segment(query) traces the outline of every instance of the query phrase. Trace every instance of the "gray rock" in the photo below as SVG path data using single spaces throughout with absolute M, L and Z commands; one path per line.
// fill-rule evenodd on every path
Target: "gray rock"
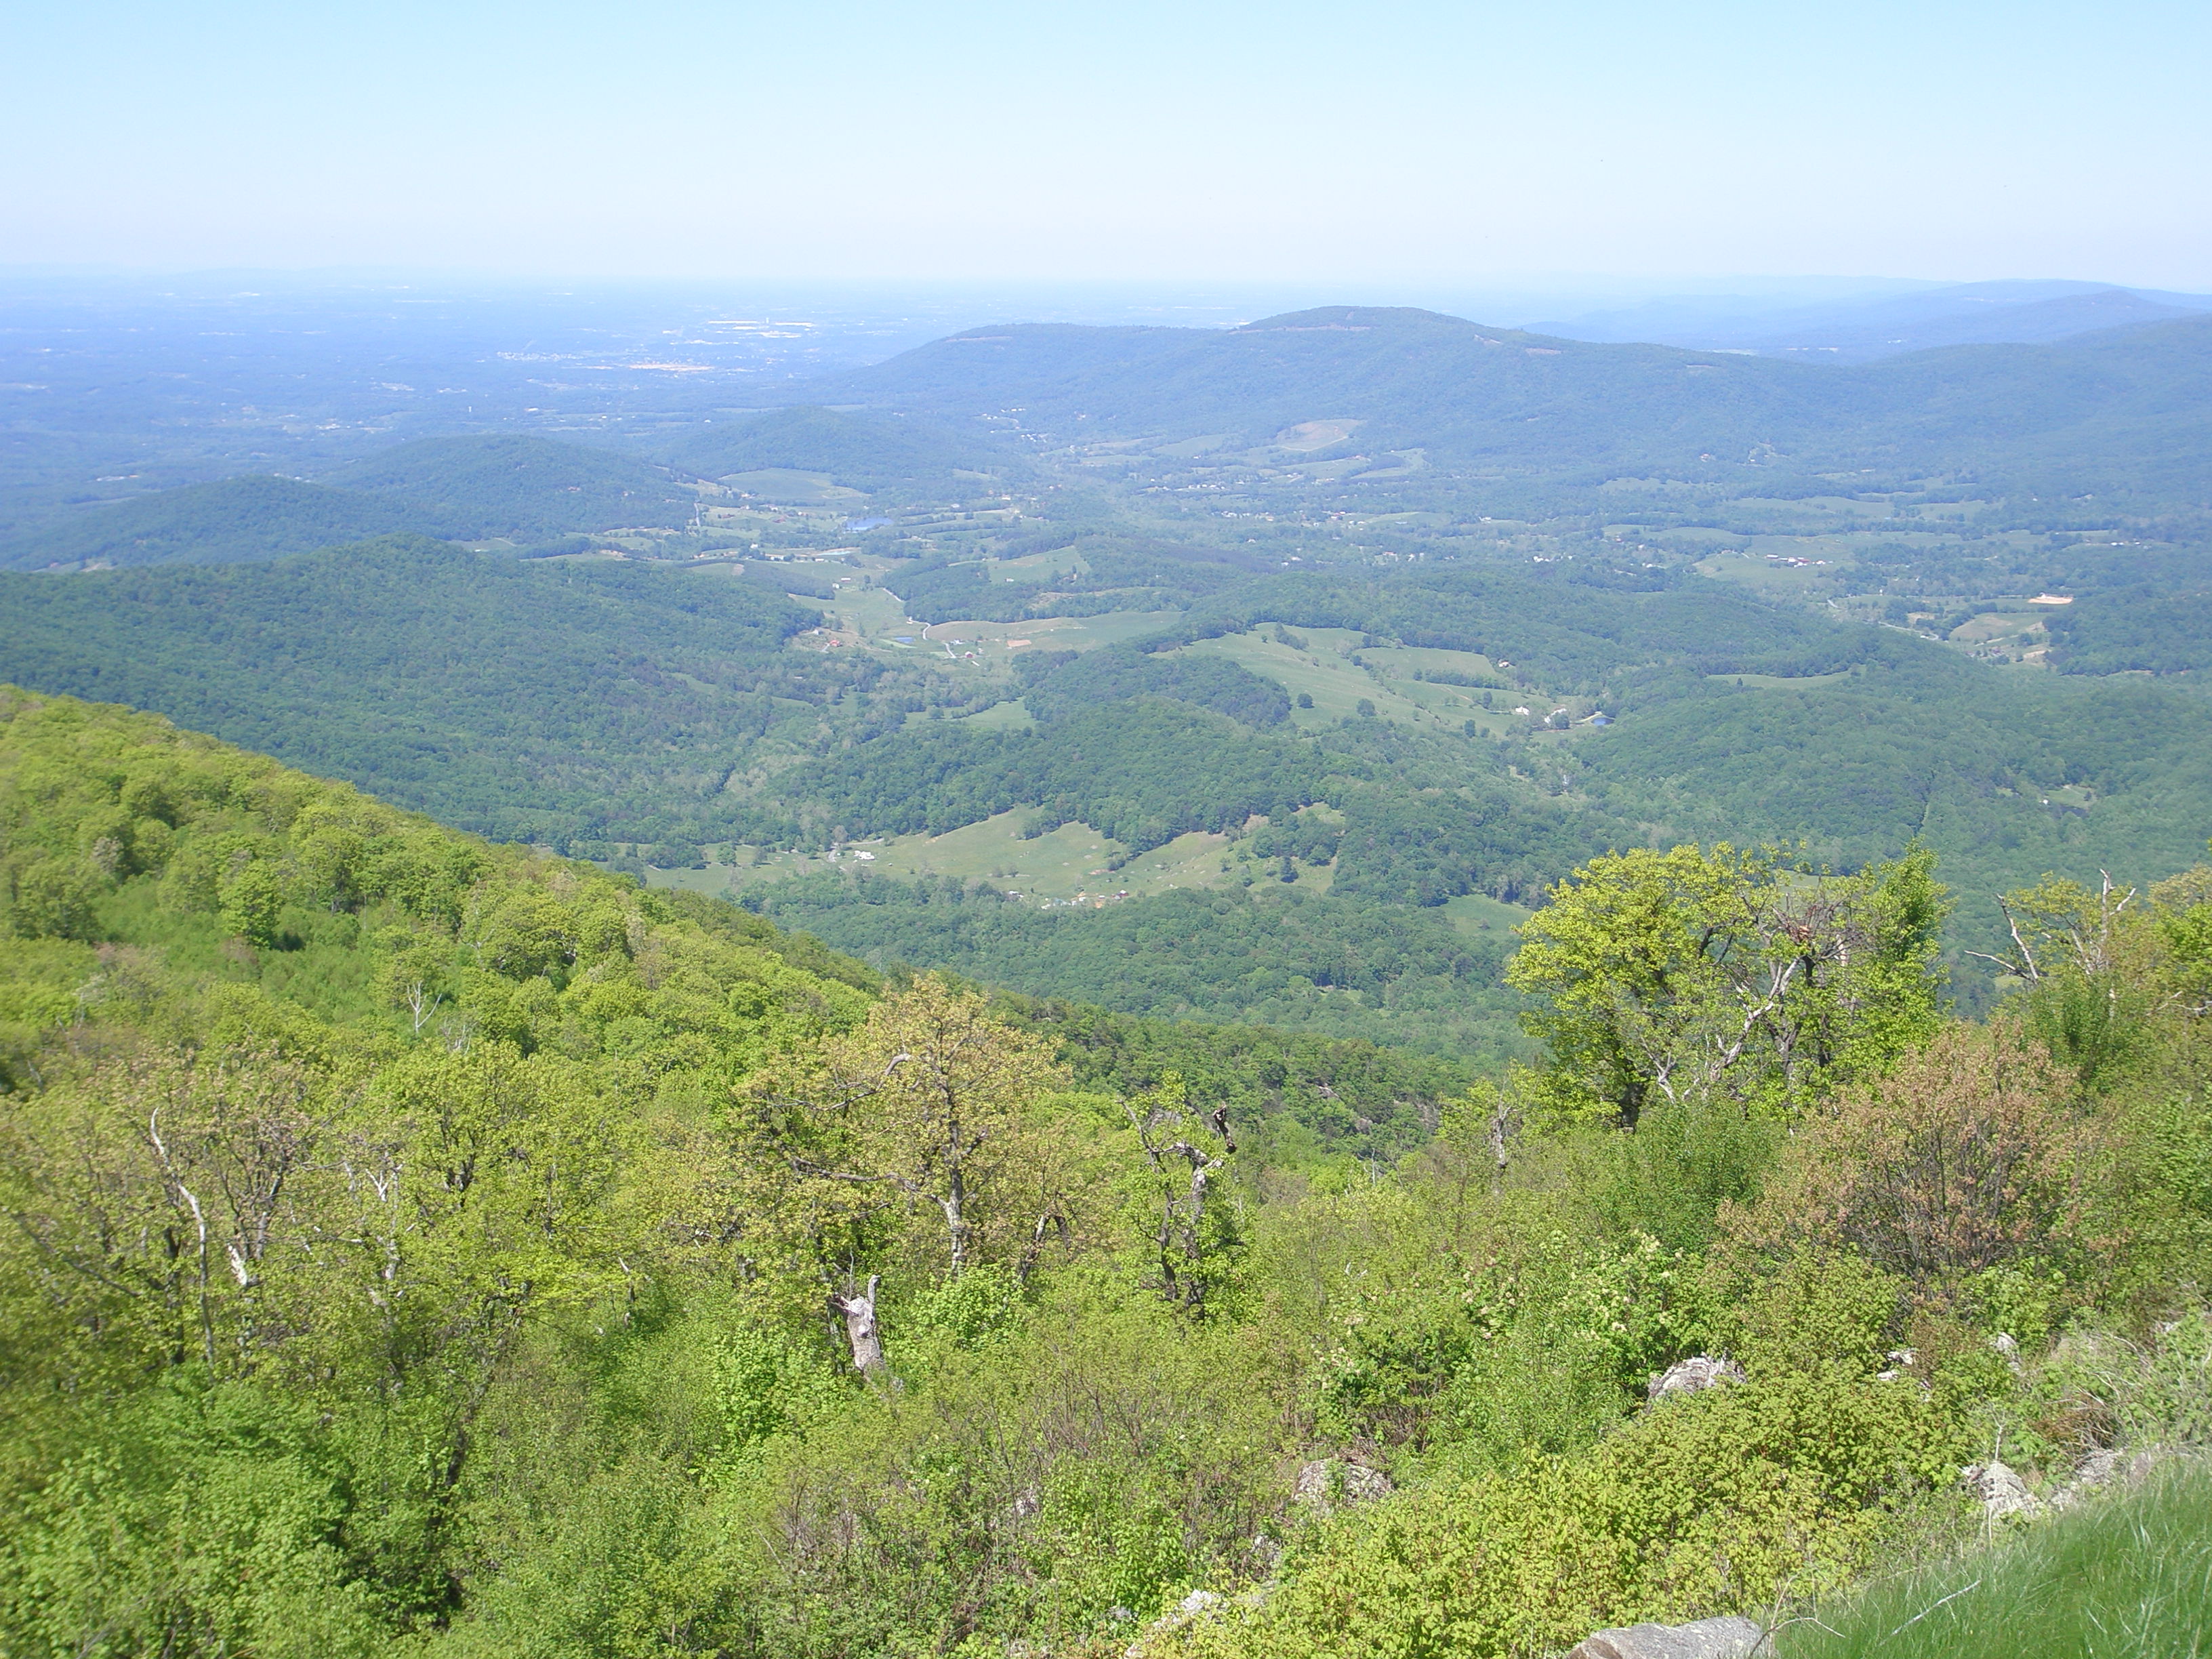
M 1725 1383 L 1741 1382 L 1746 1379 L 1742 1369 L 1729 1358 L 1702 1355 L 1686 1358 L 1650 1380 L 1647 1396 L 1652 1402 L 1670 1395 L 1699 1392 Z
M 1224 1598 L 1216 1592 L 1200 1589 L 1189 1592 L 1178 1604 L 1152 1622 L 1139 1638 L 1124 1650 L 1123 1659 L 1146 1659 L 1151 1650 L 1149 1644 L 1154 1638 L 1175 1632 L 1199 1620 L 1216 1616 L 1224 1605 Z
M 2056 1510 L 2069 1508 L 2111 1483 L 2121 1471 L 2120 1454 L 2112 1449 L 2099 1449 L 2091 1452 L 2075 1473 L 2071 1480 L 2051 1495 L 2050 1504 Z
M 1968 1466 L 1961 1470 L 1961 1477 L 1982 1504 L 1988 1517 L 1993 1520 L 2016 1515 L 2029 1516 L 2043 1508 L 2016 1472 L 1994 1458 L 1987 1463 Z
M 1394 1491 L 1393 1483 L 1382 1473 L 1348 1461 L 1330 1459 L 1309 1462 L 1302 1466 L 1294 1484 L 1292 1501 L 1327 1513 L 1340 1503 L 1349 1504 L 1370 1501 Z
M 1745 1659 L 1761 1651 L 1766 1635 L 1756 1623 L 1741 1617 L 1720 1617 L 1674 1626 L 1648 1624 L 1596 1632 L 1571 1650 L 1565 1659 Z

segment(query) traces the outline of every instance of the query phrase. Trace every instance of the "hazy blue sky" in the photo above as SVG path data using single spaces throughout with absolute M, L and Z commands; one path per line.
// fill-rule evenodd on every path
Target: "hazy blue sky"
M 17 3 L 0 25 L 9 74 L 0 106 L 0 260 L 170 266 L 381 264 L 621 275 L 1442 280 L 1530 272 L 1822 272 L 1963 278 L 2051 275 L 2212 289 L 2212 4 L 2169 0 L 1704 3 L 605 3 L 288 0 L 283 3 Z

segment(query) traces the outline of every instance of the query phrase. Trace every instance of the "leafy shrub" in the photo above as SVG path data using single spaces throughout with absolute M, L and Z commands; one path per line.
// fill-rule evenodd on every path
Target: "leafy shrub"
M 2027 1254 L 2081 1242 L 2085 1182 L 2100 1151 L 2094 1131 L 2068 1103 L 2071 1079 L 2012 1027 L 1953 1024 L 1885 1079 L 1846 1090 L 1831 1107 L 1811 1115 L 1791 1146 L 1783 1170 L 1759 1204 L 1733 1218 L 1742 1237 L 1775 1244 L 1804 1241 L 1850 1248 L 1918 1285 L 1948 1285 Z
M 1289 1579 L 1259 1613 L 1192 1629 L 1181 1651 L 1210 1659 L 1289 1655 L 1376 1656 L 1377 1659 L 1489 1659 L 1568 1646 L 1597 1626 L 1764 1607 L 1778 1595 L 1841 1584 L 1913 1517 L 1914 1500 L 1955 1481 L 1962 1441 L 1915 1386 L 1792 1376 L 1662 1401 L 1587 1453 L 1450 1486 L 1408 1491 L 1321 1527 L 1293 1565 Z

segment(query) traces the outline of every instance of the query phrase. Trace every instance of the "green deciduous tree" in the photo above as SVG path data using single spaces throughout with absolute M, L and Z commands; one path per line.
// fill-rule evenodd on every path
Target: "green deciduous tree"
M 903 994 L 878 1003 L 860 1028 L 763 1074 L 747 1087 L 740 1133 L 757 1180 L 756 1229 L 792 1267 L 811 1259 L 842 1304 L 865 1301 L 865 1315 L 848 1306 L 857 1364 L 873 1330 L 874 1281 L 887 1268 L 905 1267 L 910 1274 L 955 1278 L 981 1261 L 1016 1262 L 1035 1249 L 1066 1206 L 1056 1154 L 1037 1116 L 1041 1099 L 1068 1085 L 1049 1043 L 992 1018 L 981 996 L 925 975 Z
M 1872 1073 L 1935 1030 L 1941 1007 L 1936 939 L 1946 903 L 1924 848 L 1844 878 L 1808 872 L 1776 851 L 1741 851 L 1724 844 L 1609 854 L 1592 860 L 1553 890 L 1550 904 L 1522 928 L 1523 945 L 1508 969 L 1509 983 L 1548 1000 L 1524 1018 L 1553 1052 L 1542 1087 L 1553 1109 L 1577 1117 L 1604 1116 L 1632 1128 L 1650 1104 L 1726 1101 L 1744 1112 L 1793 1114 L 1841 1081 Z

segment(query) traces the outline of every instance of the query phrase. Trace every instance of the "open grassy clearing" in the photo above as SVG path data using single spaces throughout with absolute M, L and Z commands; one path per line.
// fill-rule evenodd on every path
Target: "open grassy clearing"
M 926 653 L 947 667 L 957 662 L 987 672 L 1005 669 L 1012 656 L 1031 649 L 1085 650 L 1137 638 L 1158 630 L 1180 614 L 1170 611 L 1121 611 L 1082 617 L 1045 617 L 1010 623 L 962 621 L 928 624 L 908 622 L 902 603 L 882 589 L 870 589 L 861 597 L 828 602 L 841 612 L 847 641 L 884 649 Z
M 1784 514 L 1802 518 L 1814 513 L 1825 513 L 1851 520 L 1884 520 L 1896 516 L 1897 504 L 1887 496 L 1867 498 L 1842 495 L 1828 495 L 1796 499 L 1741 497 L 1734 504 L 1741 510 Z
M 1041 585 L 1071 574 L 1089 574 L 1089 567 L 1085 562 L 1070 548 L 1021 556 L 1012 559 L 991 559 L 983 562 L 984 568 L 992 579 L 1035 585 Z
M 1174 889 L 1264 883 L 1272 890 L 1290 887 L 1313 893 L 1327 892 L 1334 878 L 1334 867 L 1298 868 L 1295 883 L 1282 883 L 1273 861 L 1255 860 L 1244 839 L 1194 831 L 1131 859 L 1126 846 L 1081 823 L 1070 823 L 1027 840 L 1019 834 L 1028 811 L 1012 811 L 942 835 L 884 837 L 851 844 L 833 855 L 771 851 L 740 846 L 731 850 L 732 862 L 696 870 L 652 870 L 650 884 L 731 897 L 763 883 L 834 872 L 867 872 L 904 879 L 950 877 L 965 882 L 986 882 L 1028 901 L 1047 905 L 1110 902 L 1118 898 L 1152 896 Z M 1502 914 L 1510 908 L 1483 901 Z
M 792 642 L 799 648 L 826 649 L 828 639 L 835 639 L 840 647 L 862 646 L 878 637 L 896 633 L 920 633 L 919 626 L 906 628 L 904 605 L 896 596 L 879 588 L 864 586 L 856 582 L 839 588 L 834 599 L 823 599 L 799 595 L 794 597 L 821 610 L 825 618 L 825 630 L 799 635 Z
M 727 488 L 762 500 L 802 505 L 854 505 L 868 500 L 865 492 L 835 483 L 828 475 L 780 468 L 761 470 L 732 475 L 720 480 Z
M 964 718 L 964 723 L 971 728 L 990 730 L 1033 728 L 1037 723 L 1024 702 L 1020 698 L 1010 698 Z
M 1533 910 L 1504 902 L 1481 894 L 1463 894 L 1447 900 L 1440 909 L 1457 931 L 1468 938 L 1498 939 L 1508 934 L 1534 914 Z
M 1352 630 L 1310 629 L 1291 631 L 1305 648 L 1279 641 L 1273 623 L 1244 633 L 1203 640 L 1181 648 L 1192 653 L 1222 656 L 1281 686 L 1294 697 L 1310 696 L 1312 708 L 1294 708 L 1291 718 L 1302 729 L 1332 725 L 1340 720 L 1358 717 L 1363 699 L 1374 706 L 1376 719 L 1457 731 L 1471 718 L 1489 734 L 1525 729 L 1528 721 L 1510 714 L 1511 708 L 1527 705 L 1540 717 L 1552 706 L 1536 693 L 1492 692 L 1493 709 L 1481 707 L 1481 690 L 1412 679 L 1414 668 L 1494 673 L 1488 659 L 1468 652 L 1361 647 L 1362 635 Z
M 1273 447 L 1301 452 L 1312 452 L 1330 447 L 1346 440 L 1364 422 L 1358 419 L 1336 418 L 1311 420 L 1291 426 L 1277 434 L 1273 441 Z
M 1215 433 L 1157 446 L 1152 452 L 1154 455 L 1174 459 L 1188 459 L 1206 454 L 1220 448 L 1233 434 Z
M 1769 599 L 1802 602 L 1831 575 L 1835 565 L 1792 564 L 1771 561 L 1763 554 L 1742 550 L 1718 552 L 1698 562 L 1696 572 L 1710 578 L 1736 583 Z M 1746 538 L 1747 550 L 1756 540 L 1780 540 L 1784 538 Z M 1777 557 L 1802 557 L 1794 552 Z
M 2031 633 L 2039 635 L 2047 635 L 2043 613 L 2021 609 L 1983 613 L 1972 617 L 1952 631 L 1948 638 L 1955 642 L 1984 643 L 2009 635 Z

